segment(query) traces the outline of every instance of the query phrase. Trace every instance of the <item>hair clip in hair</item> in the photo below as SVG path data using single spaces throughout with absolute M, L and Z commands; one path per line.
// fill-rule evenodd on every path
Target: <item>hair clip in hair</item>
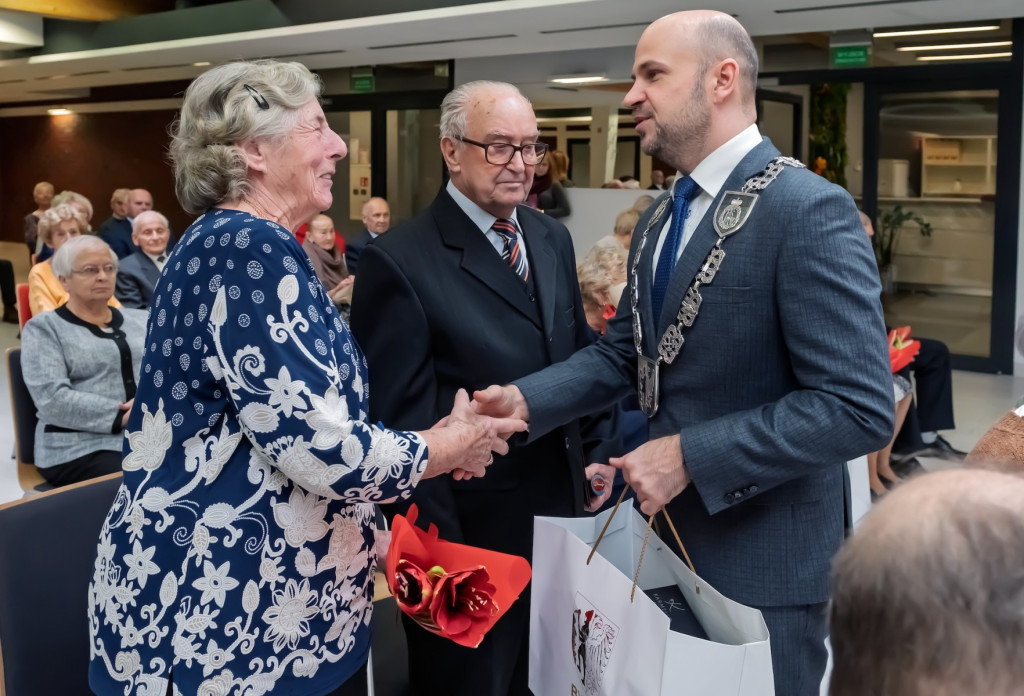
M 250 94 L 261 110 L 268 110 L 270 106 L 266 99 L 265 99 L 261 93 L 251 86 L 247 84 L 243 84 L 243 86 Z

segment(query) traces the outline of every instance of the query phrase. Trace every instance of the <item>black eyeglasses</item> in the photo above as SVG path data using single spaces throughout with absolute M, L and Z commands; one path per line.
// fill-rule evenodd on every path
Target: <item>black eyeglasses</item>
M 486 161 L 491 164 L 504 166 L 510 163 L 514 157 L 516 152 L 520 152 L 525 165 L 533 166 L 542 162 L 548 150 L 548 145 L 539 142 L 529 143 L 518 146 L 508 143 L 482 143 L 463 137 L 458 137 L 459 141 L 484 148 Z

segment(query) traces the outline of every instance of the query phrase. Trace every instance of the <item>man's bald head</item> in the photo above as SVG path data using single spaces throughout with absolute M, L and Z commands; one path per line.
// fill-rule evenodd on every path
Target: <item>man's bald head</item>
M 746 29 L 732 15 L 712 10 L 692 10 L 674 13 L 660 18 L 651 24 L 644 33 L 652 32 L 658 40 L 684 41 L 690 44 L 700 57 L 698 72 L 704 76 L 715 63 L 730 59 L 736 61 L 740 74 L 741 95 L 744 102 L 753 107 L 756 90 L 759 61 L 756 48 Z
M 833 594 L 830 631 L 835 661 L 830 694 L 837 696 L 890 693 L 905 696 L 981 693 L 1002 696 L 1017 693 L 1024 678 L 1024 561 L 1024 478 L 980 469 L 931 473 L 901 486 L 874 508 L 836 558 L 833 574 Z
M 390 225 L 390 210 L 388 204 L 385 199 L 378 197 L 372 197 L 365 202 L 362 208 L 361 216 L 367 230 L 374 235 L 380 235 L 387 231 Z
M 148 210 L 153 209 L 153 198 L 149 191 L 145 189 L 137 188 L 130 191 L 127 198 L 127 212 L 129 216 L 133 218 Z

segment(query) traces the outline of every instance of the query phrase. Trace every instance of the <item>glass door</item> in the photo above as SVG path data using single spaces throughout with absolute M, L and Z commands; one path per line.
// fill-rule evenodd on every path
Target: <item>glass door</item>
M 889 326 L 910 326 L 914 336 L 942 340 L 953 354 L 987 361 L 992 355 L 993 299 L 993 273 L 996 243 L 995 206 L 999 113 L 999 91 L 994 89 L 968 89 L 879 93 L 877 100 L 878 145 L 877 152 L 877 184 L 872 209 L 865 208 L 874 223 L 876 256 L 883 282 L 883 305 Z

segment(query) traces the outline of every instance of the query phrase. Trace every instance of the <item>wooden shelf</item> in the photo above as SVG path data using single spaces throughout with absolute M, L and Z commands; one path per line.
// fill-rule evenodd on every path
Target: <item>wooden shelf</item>
M 924 198 L 964 195 L 973 197 L 995 194 L 996 136 L 985 135 L 925 137 L 921 140 L 922 151 L 921 188 Z M 929 157 L 941 158 L 939 162 L 933 159 L 929 162 Z

